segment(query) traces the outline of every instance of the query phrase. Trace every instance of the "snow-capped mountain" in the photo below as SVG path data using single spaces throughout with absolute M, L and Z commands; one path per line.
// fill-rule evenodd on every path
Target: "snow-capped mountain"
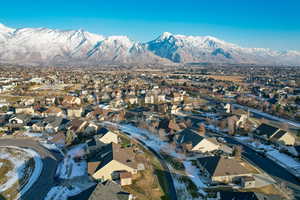
M 66 31 L 43 28 L 29 28 L 13 29 L 0 24 L 0 62 L 10 63 L 29 64 L 39 63 L 44 64 L 75 64 L 93 64 L 140 63 L 198 63 L 202 62 L 219 63 L 241 63 L 274 64 L 287 64 L 300 65 L 300 52 L 294 51 L 288 51 L 282 52 L 259 48 L 243 48 L 210 36 L 192 36 L 176 35 L 166 32 L 154 40 L 146 43 L 141 43 L 132 41 L 126 36 L 114 36 L 106 37 L 81 30 L 74 30 Z
M 194 36 L 174 35 L 165 31 L 161 36 L 154 40 L 147 43 L 148 49 L 153 52 L 157 55 L 161 57 L 166 58 L 174 62 L 187 63 L 196 62 L 200 62 L 233 63 L 246 63 L 269 64 L 287 64 L 300 65 L 300 52 L 294 51 L 274 51 L 269 49 L 257 48 L 243 48 L 236 45 L 218 39 L 214 37 L 208 36 Z

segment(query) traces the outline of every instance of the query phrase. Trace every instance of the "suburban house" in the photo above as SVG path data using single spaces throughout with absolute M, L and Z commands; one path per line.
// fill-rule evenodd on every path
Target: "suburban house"
M 118 135 L 115 133 L 105 128 L 102 128 L 97 132 L 96 139 L 105 144 L 108 144 L 113 143 L 118 144 Z
M 43 114 L 45 116 L 60 116 L 60 117 L 64 116 L 64 112 L 61 108 L 54 106 L 52 106 L 48 108 Z
M 65 127 L 68 121 L 67 119 L 59 117 L 53 116 L 49 116 L 44 119 L 45 125 L 46 123 L 45 130 L 46 132 L 50 133 L 54 133 Z
M 45 131 L 45 129 L 46 123 L 42 120 L 40 120 L 38 121 L 31 126 L 32 131 L 37 132 L 41 132 Z
M 239 180 L 243 177 L 252 177 L 252 174 L 250 170 L 249 170 L 241 164 L 241 161 L 234 158 L 229 158 L 221 156 L 210 156 L 208 157 L 199 158 L 198 157 L 197 162 L 200 167 L 202 174 L 207 177 L 213 182 L 218 182 L 229 183 L 234 181 Z
M 93 154 L 98 152 L 102 147 L 108 144 L 113 143 L 118 144 L 118 135 L 109 130 L 105 128 L 102 128 L 98 130 L 96 135 L 91 139 L 86 142 L 87 146 L 87 151 L 89 155 L 93 155 Z
M 15 108 L 15 113 L 18 114 L 28 114 L 33 115 L 35 111 L 34 111 L 33 107 L 17 107 L 19 108 Z
M 66 143 L 66 137 L 64 133 L 65 132 L 57 132 L 52 138 L 50 141 L 55 144 L 61 147 L 64 147 Z
M 69 96 L 65 96 L 62 102 L 62 105 L 72 106 L 76 105 L 77 106 L 81 105 L 81 99 L 79 97 Z
M 68 125 L 68 129 L 72 131 L 74 133 L 76 133 L 83 132 L 88 125 L 89 123 L 86 121 L 75 119 L 73 119 L 73 121 L 72 119 Z
M 120 145 L 114 143 L 110 143 L 103 148 L 100 154 L 101 154 L 100 158 L 94 158 L 93 161 L 89 161 L 88 164 L 88 172 L 94 179 L 103 181 L 110 180 L 120 180 L 120 174 L 123 172 L 128 172 L 132 174 L 136 174 L 137 172 L 137 166 L 138 166 L 135 160 L 135 154 L 131 148 L 123 148 L 122 149 Z
M 274 142 L 280 143 L 286 145 L 294 145 L 295 143 L 295 138 L 292 133 L 286 131 L 270 125 L 264 123 L 260 125 L 255 131 L 256 136 Z
M 11 124 L 24 125 L 25 125 L 31 120 L 31 116 L 30 115 L 22 114 L 17 114 L 13 116 L 9 119 L 9 123 Z
M 212 137 L 207 137 L 198 133 L 197 132 L 187 128 L 180 132 L 178 134 L 177 144 L 181 146 L 184 149 L 188 151 L 203 152 L 201 153 L 211 152 L 219 149 L 220 146 L 216 139 Z
M 70 107 L 68 108 L 67 109 L 67 116 L 70 118 L 80 118 L 82 116 L 83 112 L 83 111 L 82 107 Z
M 114 182 L 110 181 L 105 181 L 107 182 L 99 183 L 95 186 L 97 187 L 93 187 L 84 192 L 83 193 L 87 194 L 83 196 L 87 196 L 88 196 L 87 200 L 133 200 L 133 195 L 122 190 L 121 186 L 118 184 Z M 73 200 L 81 198 L 82 196 L 80 193 L 78 196 L 79 197 L 75 196 L 70 198 L 70 200 Z

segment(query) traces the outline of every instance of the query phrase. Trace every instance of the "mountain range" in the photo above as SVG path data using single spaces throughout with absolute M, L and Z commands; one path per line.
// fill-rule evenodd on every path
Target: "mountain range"
M 42 64 L 46 65 L 61 64 L 77 64 L 81 65 L 108 64 L 156 64 L 193 63 L 221 63 L 244 64 L 293 65 L 300 65 L 300 51 L 277 51 L 269 49 L 259 48 L 244 48 L 234 44 L 209 36 L 193 36 L 177 35 L 166 32 L 161 35 L 157 38 L 149 42 L 142 43 L 133 41 L 126 36 L 112 36 L 106 37 L 81 30 L 62 30 L 43 28 L 27 28 L 13 29 L 0 24 L 0 62 L 5 63 L 30 64 Z

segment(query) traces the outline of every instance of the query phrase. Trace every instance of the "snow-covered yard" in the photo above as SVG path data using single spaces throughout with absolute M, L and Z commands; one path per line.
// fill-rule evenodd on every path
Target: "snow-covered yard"
M 15 147 L 8 146 L 6 147 L 0 147 L 0 159 L 3 161 L 0 167 L 4 167 L 5 164 L 10 166 L 9 171 L 5 172 L 5 175 L 0 175 L 2 176 L 0 179 L 5 180 L 0 187 L 0 193 L 5 191 L 15 186 L 15 184 L 18 184 L 17 188 L 18 192 L 18 196 L 20 196 L 26 192 L 38 178 L 42 170 L 43 166 L 42 161 L 38 153 L 30 149 L 26 149 Z M 32 164 L 29 164 L 30 159 L 34 159 L 33 160 Z
M 41 133 L 36 133 L 30 132 L 26 132 L 22 134 L 29 137 L 41 137 L 44 135 Z
M 57 176 L 62 179 L 71 179 L 75 177 L 87 175 L 87 164 L 85 160 L 82 160 L 77 162 L 76 163 L 75 158 L 79 158 L 83 157 L 85 153 L 84 146 L 85 145 L 81 144 L 74 147 L 67 152 L 64 159 L 63 160 L 59 165 L 57 171 Z
M 192 161 L 187 158 L 184 154 L 178 153 L 175 151 L 175 147 L 166 142 L 160 140 L 158 136 L 144 129 L 139 128 L 131 125 L 124 125 L 116 124 L 109 122 L 105 122 L 104 125 L 110 125 L 118 127 L 121 131 L 130 134 L 130 137 L 141 140 L 148 146 L 155 150 L 159 154 L 163 152 L 175 158 L 182 160 L 185 167 L 185 174 L 194 184 L 198 189 L 199 194 L 206 194 L 203 190 L 206 186 L 202 181 L 199 172 L 196 167 L 192 165 Z M 192 200 L 193 198 L 188 191 L 188 187 L 186 183 L 182 182 L 182 175 L 177 175 L 172 173 L 174 184 L 176 188 L 177 193 L 182 197 L 184 196 L 184 200 Z M 173 168 L 169 165 L 168 165 L 171 170 Z
M 44 200 L 67 200 L 68 197 L 76 195 L 87 189 L 95 184 L 94 182 L 90 180 L 87 174 L 87 161 L 79 159 L 85 155 L 85 147 L 84 143 L 79 145 L 75 146 L 70 149 L 65 153 L 65 157 L 61 163 L 59 163 L 56 173 L 57 177 L 63 180 L 61 185 L 54 187 L 50 190 Z M 49 145 L 48 148 L 52 148 Z
M 79 194 L 81 191 L 81 189 L 77 188 L 68 188 L 65 186 L 55 186 L 57 187 L 53 187 L 48 193 L 44 200 L 68 200 L 66 199 L 70 196 L 73 196 Z

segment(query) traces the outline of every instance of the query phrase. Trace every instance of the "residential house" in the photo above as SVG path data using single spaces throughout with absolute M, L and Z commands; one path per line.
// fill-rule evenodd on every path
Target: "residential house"
M 94 179 L 104 181 L 109 180 L 113 180 L 117 178 L 120 178 L 120 173 L 123 172 L 129 172 L 133 174 L 137 174 L 137 164 L 135 160 L 135 154 L 131 148 L 123 148 L 122 149 L 120 145 L 114 143 L 110 143 L 103 148 L 101 152 L 101 156 L 100 158 L 96 158 L 91 161 L 88 162 L 88 172 Z
M 80 194 L 73 197 L 70 197 L 69 200 L 73 200 L 82 199 L 82 196 L 88 196 L 87 200 L 133 200 L 133 195 L 124 191 L 123 190 L 121 186 L 121 185 L 111 181 L 105 181 L 107 182 L 99 183 L 96 186 L 89 189 Z
M 53 105 L 55 102 L 56 98 L 54 97 L 46 97 L 45 100 L 45 104 L 48 105 Z
M 118 144 L 118 135 L 115 133 L 105 128 L 102 128 L 97 132 L 96 139 L 105 144 L 108 144 L 113 143 Z
M 45 131 L 46 123 L 42 120 L 40 120 L 38 121 L 31 126 L 32 131 L 37 132 L 41 132 Z
M 187 128 L 180 132 L 178 134 L 177 144 L 181 146 L 184 149 L 188 151 L 192 151 L 204 153 L 211 152 L 219 149 L 220 146 L 216 139 L 212 137 L 207 137 L 198 133 L 197 132 Z
M 69 126 L 68 129 L 74 133 L 76 134 L 84 131 L 86 127 L 87 127 L 89 123 L 86 121 L 81 120 L 77 119 L 74 119 L 69 122 Z
M 63 147 L 65 146 L 66 142 L 66 137 L 64 132 L 59 131 L 59 132 L 56 133 L 52 138 L 51 140 L 50 138 L 50 141 L 58 146 Z
M 44 119 L 45 124 L 46 122 L 45 131 L 49 133 L 54 133 L 59 131 L 60 130 L 65 128 L 68 122 L 68 120 L 64 118 L 60 117 L 53 116 L 49 116 Z
M 54 106 L 52 106 L 48 108 L 43 114 L 43 115 L 47 117 L 48 116 L 52 116 L 63 117 L 65 115 L 63 110 L 61 108 Z
M 83 111 L 82 107 L 69 107 L 67 110 L 67 116 L 70 118 L 80 118 L 82 116 L 83 112 Z
M 71 106 L 78 106 L 82 104 L 80 103 L 82 103 L 80 98 L 79 97 L 71 96 L 66 96 L 63 98 L 62 105 Z
M 22 104 L 25 106 L 32 106 L 34 104 L 35 100 L 34 98 L 29 98 L 22 100 Z
M 24 114 L 33 115 L 35 111 L 34 111 L 33 107 L 17 107 L 19 108 L 15 108 L 15 113 L 18 114 Z
M 128 97 L 127 98 L 127 102 L 132 105 L 134 104 L 138 104 L 138 98 L 136 96 L 132 95 Z
M 30 115 L 22 114 L 15 114 L 17 115 L 13 115 L 9 120 L 10 125 L 11 124 L 18 125 L 27 125 L 27 123 L 31 120 L 31 116 Z
M 252 176 L 252 172 L 248 169 L 242 165 L 242 161 L 238 160 L 234 158 L 230 158 L 221 156 L 210 156 L 208 157 L 198 158 L 197 161 L 198 165 L 199 165 L 203 175 L 209 178 L 213 182 L 218 182 L 229 183 L 234 181 L 239 180 L 243 177 L 250 177 Z
M 122 186 L 131 185 L 132 183 L 132 174 L 129 172 L 121 172 L 120 175 L 120 185 Z
M 255 136 L 257 136 L 263 139 L 269 140 L 270 141 L 275 142 L 286 145 L 294 145 L 296 141 L 294 135 L 291 133 L 273 126 L 263 123 L 255 130 Z

